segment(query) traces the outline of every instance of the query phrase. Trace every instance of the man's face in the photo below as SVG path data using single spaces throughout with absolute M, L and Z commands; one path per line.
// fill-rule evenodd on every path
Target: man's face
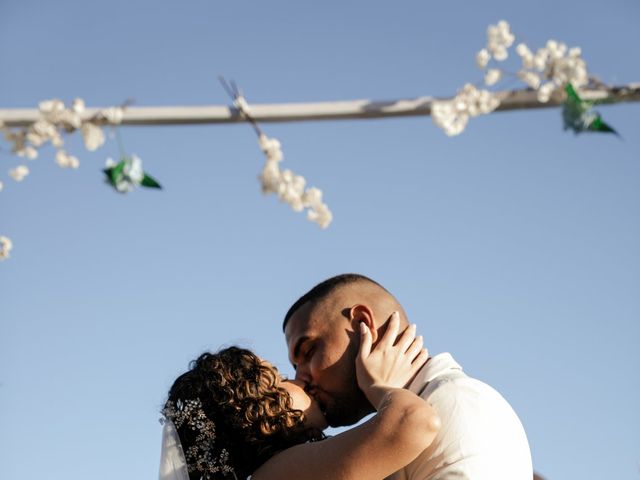
M 357 355 L 359 338 L 353 330 L 352 323 L 342 312 L 346 307 L 328 299 L 314 306 L 309 303 L 305 304 L 291 316 L 285 329 L 285 335 L 288 347 L 290 360 L 296 370 L 296 379 L 305 383 L 310 394 L 317 400 L 330 426 L 340 426 L 353 424 L 372 411 L 371 405 L 358 387 L 356 378 L 355 361 Z

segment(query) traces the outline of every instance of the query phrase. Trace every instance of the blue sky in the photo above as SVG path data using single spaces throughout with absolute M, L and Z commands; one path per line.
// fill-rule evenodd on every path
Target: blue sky
M 166 188 L 162 192 L 139 190 L 123 197 L 103 185 L 101 169 L 107 156 L 118 155 L 114 141 L 90 154 L 77 139 L 68 139 L 68 149 L 81 158 L 81 169 L 69 172 L 55 166 L 52 149 L 44 149 L 21 185 L 9 180 L 5 171 L 21 162 L 1 153 L 0 234 L 14 239 L 12 258 L 0 265 L 0 417 L 3 478 L 155 478 L 160 444 L 159 411 L 171 382 L 202 350 L 238 343 L 252 348 L 290 374 L 280 323 L 290 304 L 315 283 L 338 272 L 357 271 L 377 279 L 398 296 L 433 352 L 450 351 L 469 373 L 498 388 L 519 413 L 530 440 L 535 468 L 550 479 L 639 479 L 640 329 L 640 175 L 639 104 L 602 107 L 603 116 L 624 136 L 575 136 L 562 130 L 559 110 L 502 113 L 474 119 L 461 137 L 448 138 L 426 118 L 263 125 L 267 133 L 282 141 L 286 165 L 323 190 L 335 221 L 325 232 L 271 197 L 262 197 L 256 178 L 264 162 L 252 130 L 246 125 L 121 128 L 124 144 Z M 123 2 L 3 0 L 0 4 L 0 107 L 35 107 L 42 99 L 83 97 L 89 106 L 108 106 L 134 97 L 137 106 L 223 104 L 230 102 L 216 80 L 218 73 L 239 81 L 250 103 L 449 96 L 466 82 L 481 80 L 473 55 L 484 45 L 486 25 L 508 19 L 517 38 L 536 48 L 552 37 L 581 48 L 591 71 L 609 84 L 640 81 L 637 47 L 640 42 L 640 6 L 634 1 L 524 2 L 488 1 L 472 9 L 468 3 L 387 2 Z

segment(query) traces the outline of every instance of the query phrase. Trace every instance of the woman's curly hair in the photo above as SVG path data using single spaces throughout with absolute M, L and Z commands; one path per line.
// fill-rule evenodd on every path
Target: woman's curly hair
M 205 414 L 215 425 L 215 442 L 217 451 L 227 450 L 229 456 L 228 463 L 235 471 L 237 478 L 245 478 L 277 452 L 298 444 L 324 438 L 319 430 L 303 426 L 304 416 L 302 411 L 293 409 L 290 394 L 279 385 L 281 377 L 276 368 L 264 362 L 251 351 L 237 347 L 230 347 L 215 353 L 204 353 L 190 364 L 190 370 L 178 377 L 171 388 L 165 407 L 189 400 L 199 399 Z M 177 429 L 185 452 L 197 442 L 197 434 L 186 424 Z M 199 480 L 202 473 L 190 472 L 191 480 Z

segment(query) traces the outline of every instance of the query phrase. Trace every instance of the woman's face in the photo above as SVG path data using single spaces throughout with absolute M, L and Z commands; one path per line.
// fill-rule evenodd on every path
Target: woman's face
M 281 387 L 288 391 L 292 400 L 292 408 L 303 411 L 305 418 L 305 425 L 309 427 L 313 427 L 323 431 L 327 426 L 327 422 L 317 402 L 304 391 L 304 382 L 293 380 L 285 380 L 281 383 Z

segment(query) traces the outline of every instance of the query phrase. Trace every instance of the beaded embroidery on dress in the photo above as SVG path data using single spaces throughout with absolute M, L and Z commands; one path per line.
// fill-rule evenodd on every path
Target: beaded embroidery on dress
M 238 480 L 234 470 L 229 464 L 229 453 L 225 448 L 221 448 L 216 444 L 215 425 L 206 415 L 202 408 L 201 399 L 187 399 L 189 400 L 168 401 L 162 411 L 163 417 L 159 422 L 164 423 L 160 471 L 160 480 L 189 480 L 189 473 L 198 472 L 201 480 L 215 480 L 227 478 Z M 194 443 L 185 452 L 182 448 L 177 430 L 184 426 L 197 434 Z

